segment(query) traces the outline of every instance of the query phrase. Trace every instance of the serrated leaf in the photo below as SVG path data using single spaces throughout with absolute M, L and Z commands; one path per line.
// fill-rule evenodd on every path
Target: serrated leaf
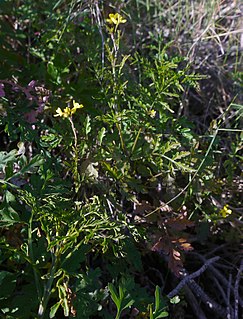
M 175 161 L 174 159 L 167 157 L 169 156 L 162 155 L 162 157 L 166 159 L 172 163 L 176 166 L 182 169 L 182 171 L 189 172 L 195 172 L 195 169 L 193 169 L 183 163 Z
M 89 115 L 87 115 L 84 123 L 85 131 L 86 136 L 88 136 L 88 135 L 91 131 L 91 120 Z
M 191 153 L 187 151 L 181 151 L 183 152 L 179 152 L 175 154 L 172 158 L 174 160 L 176 160 L 189 156 Z
M 120 64 L 119 68 L 119 72 L 120 74 L 126 62 L 130 56 L 131 55 L 124 55 Z
M 178 142 L 172 142 L 170 141 L 166 143 L 164 147 L 163 145 L 162 152 L 162 154 L 164 154 L 168 152 L 181 146 L 182 145 Z
M 106 133 L 106 130 L 103 126 L 99 132 L 98 131 L 97 140 L 98 144 L 101 145 L 104 137 Z

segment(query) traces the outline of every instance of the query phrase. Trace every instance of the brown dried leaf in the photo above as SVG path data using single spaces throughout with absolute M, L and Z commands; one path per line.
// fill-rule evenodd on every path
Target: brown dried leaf
M 169 253 L 169 258 L 168 265 L 169 269 L 178 277 L 180 276 L 181 271 L 183 267 L 183 262 L 182 264 L 181 256 L 180 252 L 174 249 L 173 248 L 170 254 Z
M 190 227 L 194 226 L 194 222 L 189 220 L 183 216 L 178 217 L 169 219 L 166 221 L 166 225 L 173 229 L 173 230 L 178 231 L 184 230 L 188 227 Z
M 186 238 L 181 238 L 173 240 L 173 244 L 174 242 L 178 248 L 184 251 L 189 251 L 193 250 L 193 248 L 189 242 L 188 243 Z
M 134 214 L 138 214 L 141 215 L 147 212 L 149 212 L 153 210 L 154 208 L 148 201 L 142 200 L 141 203 L 138 203 L 137 202 L 136 207 L 133 212 Z
M 163 251 L 167 256 L 168 254 L 168 268 L 177 276 L 181 275 L 180 274 L 181 268 L 182 270 L 183 265 L 180 252 L 174 249 L 174 246 L 172 242 L 168 236 L 163 236 L 165 237 L 160 237 L 159 241 L 152 247 L 152 251 L 160 252 Z

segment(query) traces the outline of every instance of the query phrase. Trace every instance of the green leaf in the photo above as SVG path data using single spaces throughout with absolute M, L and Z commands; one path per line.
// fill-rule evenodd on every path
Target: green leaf
M 178 296 L 174 296 L 174 297 L 170 299 L 170 303 L 172 304 L 176 304 L 180 302 L 180 297 Z
M 123 310 L 127 308 L 128 308 L 134 304 L 135 300 L 131 299 L 132 300 L 129 300 L 124 306 L 123 305 L 121 310 Z
M 7 205 L 2 209 L 0 211 L 0 223 L 3 227 L 3 225 L 7 226 L 7 225 L 9 226 L 17 222 L 19 222 L 19 216 L 17 212 L 9 205 Z
M 108 283 L 108 288 L 111 294 L 111 297 L 115 304 L 118 310 L 119 308 L 120 310 L 121 303 L 119 299 L 118 294 L 115 287 L 112 283 Z
M 159 310 L 160 306 L 160 290 L 159 286 L 156 286 L 155 295 L 155 312 L 157 312 Z
M 36 156 L 32 158 L 28 164 L 21 168 L 19 172 L 15 173 L 11 178 L 15 178 L 21 175 L 28 173 L 33 173 L 34 170 L 44 163 L 44 159 L 43 159 L 42 155 L 36 155 Z
M 120 175 L 119 176 L 117 172 L 114 167 L 113 169 L 110 164 L 106 162 L 102 162 L 102 163 L 104 167 L 114 179 L 119 179 Z
M 58 302 L 54 305 L 51 307 L 50 311 L 49 318 L 54 318 L 56 313 L 58 309 L 61 304 L 61 301 Z
M 4 151 L 0 152 L 0 170 L 4 170 L 4 169 L 9 162 L 12 162 L 16 160 L 17 152 L 17 150 L 13 149 L 15 150 L 9 151 L 11 152 L 6 152 Z
M 137 167 L 137 171 L 141 176 L 148 177 L 152 175 L 151 171 L 150 171 L 149 167 L 139 163 Z
M 64 298 L 63 301 L 62 305 L 64 312 L 64 316 L 67 317 L 69 316 L 69 310 L 67 298 Z
M 191 153 L 187 151 L 182 151 L 177 153 L 171 158 L 174 160 L 176 160 L 189 156 Z
M 178 142 L 169 141 L 167 142 L 166 142 L 165 146 L 163 146 L 162 150 L 162 154 L 164 154 L 172 150 L 180 147 L 182 145 Z
M 47 70 L 48 74 L 52 77 L 52 79 L 56 81 L 58 76 L 58 71 L 53 62 L 51 61 L 49 61 L 47 65 Z
M 163 317 L 168 317 L 169 313 L 165 311 L 162 311 L 160 314 L 155 316 L 154 319 L 165 318 Z
M 124 293 L 123 286 L 122 288 L 119 284 L 119 298 L 121 301 L 124 297 Z
M 90 248 L 88 245 L 82 245 L 78 250 L 70 252 L 70 253 L 64 260 L 62 267 L 67 273 L 75 273 L 78 269 L 79 268 L 81 263 L 86 260 L 86 254 Z
M 97 140 L 98 144 L 101 145 L 104 137 L 106 133 L 106 130 L 103 126 L 99 132 L 98 131 Z

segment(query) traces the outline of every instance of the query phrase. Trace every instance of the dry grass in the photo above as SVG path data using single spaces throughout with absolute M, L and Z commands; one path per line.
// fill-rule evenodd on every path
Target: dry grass
M 215 0 L 211 1 L 207 0 L 167 0 L 163 1 L 159 0 L 136 0 L 136 12 L 131 12 L 131 20 L 136 23 L 135 30 L 137 41 L 136 47 L 146 46 L 148 42 L 153 43 L 153 37 L 156 37 L 165 44 L 173 40 L 171 50 L 183 56 L 187 57 L 191 68 L 198 73 L 206 75 L 208 79 L 201 82 L 201 92 L 189 91 L 179 115 L 183 114 L 196 121 L 200 132 L 207 130 L 211 121 L 223 115 L 229 105 L 233 100 L 239 104 L 243 101 L 240 92 L 239 81 L 234 82 L 234 77 L 240 74 L 241 70 L 243 43 L 242 5 L 240 0 Z M 124 8 L 126 12 L 130 4 L 130 8 L 134 7 L 134 1 L 128 1 Z

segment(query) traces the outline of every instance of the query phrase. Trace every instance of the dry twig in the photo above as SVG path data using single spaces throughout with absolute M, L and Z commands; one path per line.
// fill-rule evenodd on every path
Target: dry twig
M 221 258 L 217 256 L 212 258 L 208 260 L 207 260 L 201 268 L 195 272 L 189 275 L 185 275 L 187 274 L 185 271 L 184 276 L 185 276 L 177 286 L 177 287 L 170 292 L 167 296 L 169 297 L 167 298 L 171 298 L 178 294 L 179 291 L 189 282 L 193 279 L 200 276 L 209 266 L 211 264 L 220 259 Z
M 240 278 L 243 271 L 243 260 L 242 258 L 241 262 L 236 278 L 235 284 L 234 287 L 234 296 L 235 300 L 234 315 L 234 319 L 238 319 L 239 305 L 239 299 L 240 301 L 239 294 L 239 288 Z M 243 308 L 243 305 L 241 305 L 242 306 Z

